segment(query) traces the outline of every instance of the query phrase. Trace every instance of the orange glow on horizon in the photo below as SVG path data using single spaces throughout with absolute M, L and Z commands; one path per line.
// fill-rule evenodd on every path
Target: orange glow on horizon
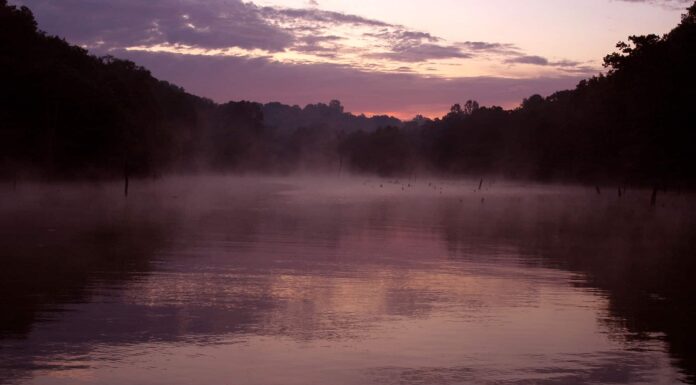
M 352 114 L 356 115 L 365 114 L 367 117 L 385 115 L 395 117 L 403 121 L 410 121 L 418 115 L 434 120 L 434 119 L 443 117 L 450 111 L 451 105 L 446 106 L 428 106 L 419 110 L 418 107 L 408 109 L 400 111 L 361 111 L 351 112 Z M 522 102 L 522 100 L 517 101 L 510 101 L 496 105 L 508 110 L 517 108 Z M 492 105 L 481 104 L 482 107 L 492 107 Z M 465 101 L 459 101 L 460 105 Z

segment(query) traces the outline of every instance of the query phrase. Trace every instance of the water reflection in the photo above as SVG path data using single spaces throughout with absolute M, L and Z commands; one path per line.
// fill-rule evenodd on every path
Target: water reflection
M 473 192 L 465 182 L 441 183 L 442 191 L 420 182 L 401 192 L 401 184 L 358 180 L 330 181 L 315 179 L 196 178 L 153 182 L 136 187 L 126 203 L 111 186 L 34 187 L 24 195 L 4 195 L 2 211 L 3 272 L 0 353 L 0 375 L 6 382 L 115 384 L 122 383 L 393 383 L 670 383 L 694 380 L 679 373 L 694 374 L 693 301 L 689 298 L 695 224 L 690 198 L 673 196 L 669 206 L 654 211 L 642 204 L 639 191 L 620 200 L 570 188 L 495 186 L 489 191 Z

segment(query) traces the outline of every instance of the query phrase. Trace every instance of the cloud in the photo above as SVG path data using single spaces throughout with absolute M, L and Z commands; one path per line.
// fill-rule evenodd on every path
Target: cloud
M 365 18 L 360 16 L 311 8 L 298 9 L 290 8 L 284 8 L 264 7 L 259 10 L 261 15 L 268 19 L 289 21 L 306 22 L 313 22 L 326 23 L 336 25 L 343 24 L 384 27 L 392 26 L 391 24 L 376 20 Z
M 566 72 L 582 73 L 587 74 L 596 73 L 597 69 L 580 62 L 568 60 L 552 61 L 544 57 L 533 55 L 521 55 L 511 57 L 505 60 L 505 63 L 512 64 L 521 64 L 556 67 L 561 69 Z
M 515 45 L 502 43 L 474 41 L 448 43 L 429 33 L 361 16 L 319 9 L 315 7 L 301 8 L 262 7 L 240 0 L 130 0 L 108 1 L 74 0 L 17 0 L 21 4 L 28 5 L 36 14 L 42 28 L 65 37 L 70 41 L 88 47 L 98 53 L 109 53 L 114 49 L 132 48 L 158 50 L 168 49 L 172 52 L 198 54 L 206 50 L 219 54 L 229 54 L 254 56 L 283 55 L 284 60 L 311 62 L 330 60 L 337 64 L 349 64 L 359 68 L 388 71 L 405 64 L 410 65 L 441 60 L 515 56 L 505 64 L 527 64 L 532 56 L 527 56 Z
M 654 5 L 663 7 L 669 9 L 685 9 L 689 5 L 694 2 L 691 0 L 614 0 L 617 1 L 633 3 L 642 3 Z
M 530 55 L 524 56 L 519 56 L 511 58 L 505 60 L 505 63 L 514 64 L 528 64 L 544 66 L 549 65 L 549 61 L 545 57 Z
M 20 0 L 19 4 L 27 5 L 36 15 L 42 29 L 65 37 L 72 42 L 92 47 L 115 48 L 127 46 L 169 44 L 183 44 L 207 49 L 237 47 L 247 49 L 261 49 L 271 51 L 280 51 L 292 44 L 294 37 L 291 33 L 270 23 L 262 17 L 259 8 L 251 3 L 244 3 L 240 0 L 186 0 L 182 1 L 152 0 L 91 1 L 81 0 Z
M 323 55 L 330 53 L 332 57 L 335 56 L 339 43 L 344 38 L 334 35 L 309 35 L 297 39 L 297 43 L 293 46 L 293 50 L 300 52 L 305 52 Z
M 675 4 L 673 5 L 680 4 L 687 5 L 692 3 L 692 0 L 617 0 L 619 1 L 637 3 L 641 3 L 662 4 L 668 5 L 671 4 Z
M 465 50 L 473 52 L 483 52 L 499 54 L 504 55 L 520 55 L 520 50 L 517 46 L 513 44 L 495 43 L 475 41 L 468 41 L 464 42 L 460 42 L 455 44 Z
M 464 52 L 462 48 L 456 45 L 434 44 L 443 40 L 428 33 L 408 30 L 394 25 L 392 29 L 385 29 L 375 32 L 364 33 L 363 37 L 374 38 L 382 42 L 384 50 L 379 52 L 372 52 L 366 53 L 362 56 L 367 58 L 391 60 L 397 62 L 423 62 L 432 60 L 458 58 L 467 59 L 474 55 Z
M 398 62 L 421 62 L 438 59 L 459 58 L 471 58 L 472 55 L 464 52 L 459 48 L 455 46 L 445 46 L 433 44 L 418 44 L 413 46 L 395 47 L 393 51 L 387 52 L 367 54 L 363 56 L 369 58 L 386 59 Z
M 441 39 L 434 36 L 429 33 L 406 30 L 394 25 L 394 29 L 382 29 L 376 32 L 372 32 L 364 33 L 363 36 L 375 38 L 383 40 L 396 47 L 418 44 L 424 41 L 429 42 L 439 42 Z

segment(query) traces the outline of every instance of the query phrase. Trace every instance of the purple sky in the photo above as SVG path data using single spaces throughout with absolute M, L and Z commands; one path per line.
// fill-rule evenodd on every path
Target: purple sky
M 277 101 L 298 105 L 338 99 L 353 113 L 380 114 L 385 113 L 407 118 L 419 113 L 429 116 L 440 116 L 454 103 L 475 99 L 485 105 L 516 106 L 525 97 L 535 93 L 547 95 L 557 90 L 571 88 L 581 79 L 602 71 L 600 58 L 612 50 L 615 43 L 631 34 L 664 33 L 678 23 L 681 10 L 690 4 L 691 0 L 638 1 L 624 0 L 490 0 L 483 2 L 464 0 L 416 0 L 410 1 L 380 0 L 259 0 L 252 2 L 237 0 L 20 0 L 11 3 L 30 6 L 43 29 L 96 52 L 130 59 L 150 69 L 155 76 L 182 86 L 190 92 L 222 102 L 229 100 Z

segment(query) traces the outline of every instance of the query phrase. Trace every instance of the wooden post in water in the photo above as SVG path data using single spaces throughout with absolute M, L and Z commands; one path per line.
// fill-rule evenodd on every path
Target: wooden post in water
M 594 186 L 596 187 L 596 192 L 599 196 L 601 193 L 601 191 L 599 186 L 598 185 Z
M 484 178 L 481 178 L 478 188 L 479 192 L 482 188 L 482 185 L 484 180 L 482 179 Z

